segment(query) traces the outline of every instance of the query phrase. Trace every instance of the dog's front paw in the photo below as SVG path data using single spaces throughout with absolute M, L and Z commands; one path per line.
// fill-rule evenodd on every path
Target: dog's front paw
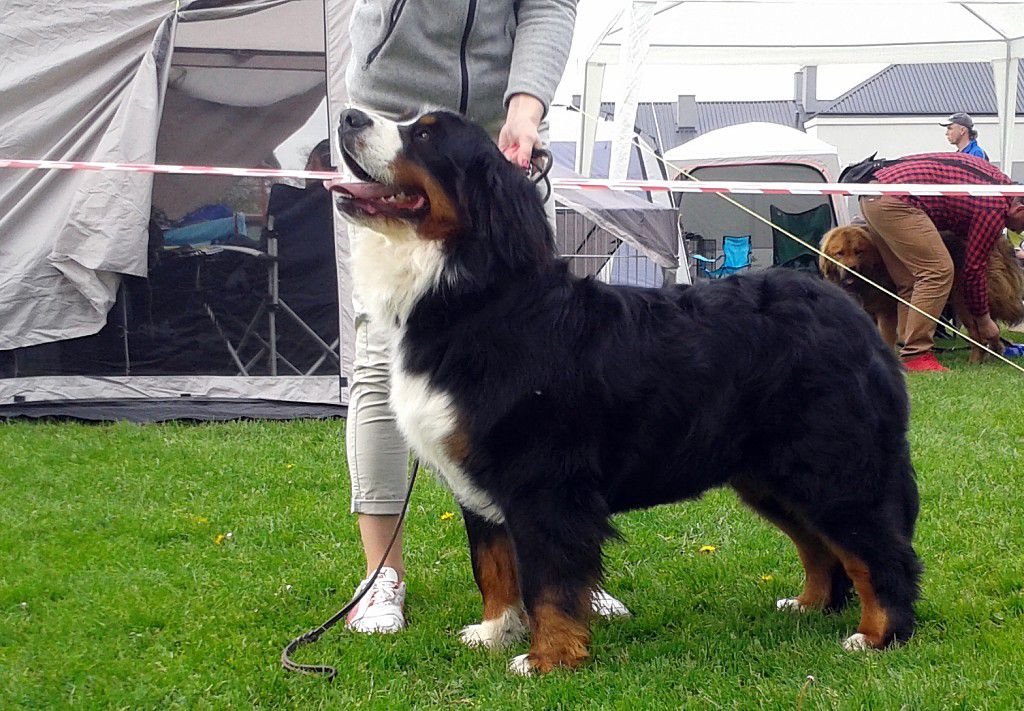
M 478 624 L 470 625 L 462 629 L 460 633 L 460 640 L 469 647 L 482 647 L 490 649 L 504 649 L 520 639 L 526 634 L 526 628 L 523 622 L 521 609 L 516 607 L 510 607 L 500 616 L 491 620 L 485 620 Z
M 784 611 L 801 612 L 806 612 L 813 609 L 802 603 L 796 598 L 786 598 L 778 600 L 776 604 L 777 610 Z
M 844 650 L 851 652 L 871 650 L 876 648 L 865 634 L 859 633 L 855 633 L 846 639 L 843 643 Z
M 509 664 L 509 670 L 514 674 L 521 676 L 528 676 L 533 675 L 536 671 L 529 659 L 529 654 L 522 654 L 513 658 Z

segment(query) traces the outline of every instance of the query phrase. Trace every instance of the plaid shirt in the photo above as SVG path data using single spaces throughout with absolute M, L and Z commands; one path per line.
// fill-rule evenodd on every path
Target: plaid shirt
M 977 317 L 988 313 L 987 282 L 987 270 L 989 257 L 1004 227 L 1011 200 L 1005 197 L 947 196 L 896 196 L 901 200 L 923 211 L 939 230 L 949 230 L 962 238 L 966 235 L 965 260 L 962 271 L 962 292 L 966 306 Z M 963 153 L 933 153 L 909 156 L 896 164 L 877 171 L 873 178 L 883 184 L 1013 184 L 1008 177 L 985 160 Z

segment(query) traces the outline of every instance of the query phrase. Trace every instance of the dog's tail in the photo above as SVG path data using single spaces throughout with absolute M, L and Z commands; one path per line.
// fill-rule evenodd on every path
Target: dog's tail
M 912 539 L 920 506 L 918 488 L 916 482 L 916 473 L 908 457 L 903 468 L 903 472 L 899 479 L 898 488 L 895 497 L 899 507 L 899 516 L 902 531 L 908 540 Z

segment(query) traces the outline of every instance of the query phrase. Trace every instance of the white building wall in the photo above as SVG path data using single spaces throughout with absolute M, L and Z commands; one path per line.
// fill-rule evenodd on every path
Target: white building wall
M 806 124 L 807 133 L 838 148 L 842 166 L 859 161 L 877 151 L 879 157 L 892 158 L 917 153 L 951 151 L 953 147 L 946 141 L 944 128 L 939 124 L 945 117 L 928 116 L 922 117 L 855 118 L 822 116 L 813 118 Z M 996 117 L 981 117 L 975 119 L 979 143 L 996 163 L 999 153 L 999 132 Z M 1014 170 L 1010 176 L 1019 181 L 1024 180 L 1024 120 L 1018 117 L 1014 138 Z

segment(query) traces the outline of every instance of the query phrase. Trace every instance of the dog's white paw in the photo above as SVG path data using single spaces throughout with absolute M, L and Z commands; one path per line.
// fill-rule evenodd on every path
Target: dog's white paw
M 520 676 L 529 676 L 535 674 L 535 668 L 529 663 L 528 654 L 522 654 L 513 658 L 509 664 L 509 671 Z
M 812 609 L 808 606 L 803 604 L 796 598 L 785 598 L 777 601 L 776 606 L 779 611 L 805 612 Z
M 861 633 L 855 633 L 846 639 L 843 643 L 844 650 L 853 652 L 854 651 L 862 651 L 875 649 L 867 636 Z
M 526 632 L 526 628 L 522 620 L 520 607 L 510 607 L 500 616 L 491 620 L 485 620 L 478 624 L 470 625 L 462 629 L 460 633 L 460 640 L 469 647 L 482 647 L 490 649 L 504 649 L 523 637 Z

